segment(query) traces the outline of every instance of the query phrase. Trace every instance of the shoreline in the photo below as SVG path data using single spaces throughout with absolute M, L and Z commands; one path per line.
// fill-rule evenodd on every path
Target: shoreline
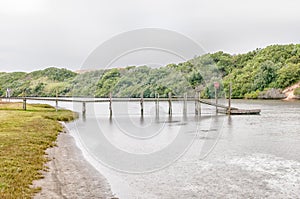
M 82 151 L 77 146 L 75 140 L 66 127 L 64 123 L 61 123 L 65 130 L 59 134 L 56 141 L 57 146 L 46 149 L 47 156 L 50 160 L 46 163 L 47 171 L 42 171 L 44 178 L 33 182 L 33 187 L 40 187 L 43 189 L 34 196 L 35 199 L 46 198 L 109 198 L 114 199 L 110 186 L 106 178 L 87 161 L 83 155 Z

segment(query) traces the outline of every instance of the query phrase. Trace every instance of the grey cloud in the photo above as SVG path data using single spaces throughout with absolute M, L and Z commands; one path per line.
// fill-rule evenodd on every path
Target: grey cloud
M 123 0 L 101 1 L 67 0 L 63 1 L 51 0 L 29 0 L 25 1 L 9 0 L 1 0 L 0 5 L 0 71 L 29 71 L 55 65 L 61 67 L 67 67 L 74 70 L 79 69 L 89 54 L 101 44 L 117 34 L 135 29 L 152 27 L 173 30 L 185 35 L 196 41 L 208 52 L 221 50 L 232 53 L 239 53 L 276 43 L 299 43 L 300 23 L 299 1 L 293 0 L 270 0 L 262 1 L 258 0 L 248 1 L 230 0 L 226 1 L 220 0 L 203 1 L 196 0 L 178 1 L 166 0 L 161 2 L 145 0 Z M 123 65 L 131 64 L 126 60 Z

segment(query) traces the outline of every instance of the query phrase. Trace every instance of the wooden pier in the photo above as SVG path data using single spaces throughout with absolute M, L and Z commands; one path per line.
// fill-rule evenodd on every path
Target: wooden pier
M 86 103 L 109 103 L 109 114 L 111 118 L 113 114 L 113 109 L 112 104 L 115 102 L 135 102 L 140 103 L 140 107 L 141 107 L 140 111 L 142 116 L 144 113 L 144 102 L 154 102 L 156 105 L 156 113 L 159 114 L 159 102 L 168 102 L 168 114 L 172 116 L 172 102 L 183 102 L 183 113 L 186 114 L 187 112 L 187 102 L 195 102 L 195 115 L 201 115 L 201 104 L 203 104 L 211 106 L 216 107 L 217 113 L 237 115 L 260 114 L 261 110 L 259 109 L 250 110 L 240 109 L 231 106 L 231 101 L 229 98 L 229 104 L 228 106 L 217 103 L 217 99 L 216 102 L 211 102 L 206 100 L 200 99 L 199 93 L 196 94 L 195 97 L 187 97 L 187 93 L 182 97 L 172 97 L 171 93 L 169 93 L 168 98 L 159 98 L 159 95 L 155 95 L 155 98 L 144 98 L 142 93 L 140 98 L 113 98 L 110 93 L 109 98 L 99 99 L 95 98 L 94 100 L 85 100 L 81 98 L 70 98 L 70 99 L 58 97 L 52 97 L 54 98 L 46 97 L 9 97 L 11 98 L 0 97 L 0 99 L 4 99 L 23 100 L 23 110 L 26 110 L 26 105 L 28 100 L 35 101 L 51 101 L 55 102 L 56 111 L 58 108 L 58 102 L 69 102 L 82 103 L 82 114 L 86 116 Z

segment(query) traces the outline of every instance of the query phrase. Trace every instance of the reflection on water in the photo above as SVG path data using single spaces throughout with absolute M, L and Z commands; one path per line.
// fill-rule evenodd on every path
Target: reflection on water
M 214 115 L 214 109 L 203 105 L 201 117 L 195 117 L 193 104 L 188 104 L 187 115 L 182 114 L 182 104 L 174 105 L 173 116 L 169 117 L 167 113 L 167 106 L 161 103 L 158 115 L 154 105 L 145 103 L 144 117 L 140 117 L 139 110 L 139 104 L 115 104 L 113 108 L 113 118 L 108 118 L 108 105 L 87 105 L 87 111 L 86 122 L 80 121 L 68 125 L 75 137 L 81 139 L 92 155 L 87 157 L 104 175 L 110 182 L 114 191 L 121 198 L 247 198 L 299 198 L 300 192 L 300 102 L 264 101 L 252 101 L 234 100 L 233 106 L 241 108 L 258 108 L 262 109 L 261 115 L 241 116 L 234 116 Z M 102 165 L 113 167 L 118 170 L 126 170 L 132 173 L 121 172 L 108 168 Z M 85 132 L 76 134 L 78 128 Z M 156 171 L 143 173 L 147 169 Z M 130 174 L 139 170 L 138 174 Z M 101 131 L 94 131 L 95 128 Z
M 209 132 L 214 132 L 210 134 L 211 140 L 203 142 L 202 150 L 197 154 L 204 157 L 214 146 L 220 133 L 221 128 L 224 116 L 214 117 L 213 120 L 208 116 L 198 117 L 194 116 L 184 117 L 163 115 L 158 119 L 154 117 L 146 116 L 126 116 L 121 114 L 121 116 L 117 116 L 110 118 L 104 117 L 88 118 L 82 121 L 77 121 L 73 126 L 69 123 L 69 127 L 76 132 L 82 143 L 91 156 L 104 165 L 112 169 L 119 171 L 133 173 L 137 173 L 152 172 L 167 167 L 182 156 L 199 136 L 204 136 Z

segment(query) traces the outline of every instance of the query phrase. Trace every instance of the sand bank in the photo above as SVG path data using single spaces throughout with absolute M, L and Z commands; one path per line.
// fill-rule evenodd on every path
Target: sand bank
M 50 159 L 50 160 L 46 165 L 50 169 L 44 173 L 45 178 L 34 182 L 34 186 L 42 187 L 42 191 L 37 194 L 34 198 L 38 199 L 41 198 L 103 198 L 114 198 L 109 185 L 104 177 L 91 165 L 86 161 L 80 149 L 76 145 L 74 138 L 70 135 L 68 131 L 60 134 L 57 139 L 57 146 L 46 150 Z

